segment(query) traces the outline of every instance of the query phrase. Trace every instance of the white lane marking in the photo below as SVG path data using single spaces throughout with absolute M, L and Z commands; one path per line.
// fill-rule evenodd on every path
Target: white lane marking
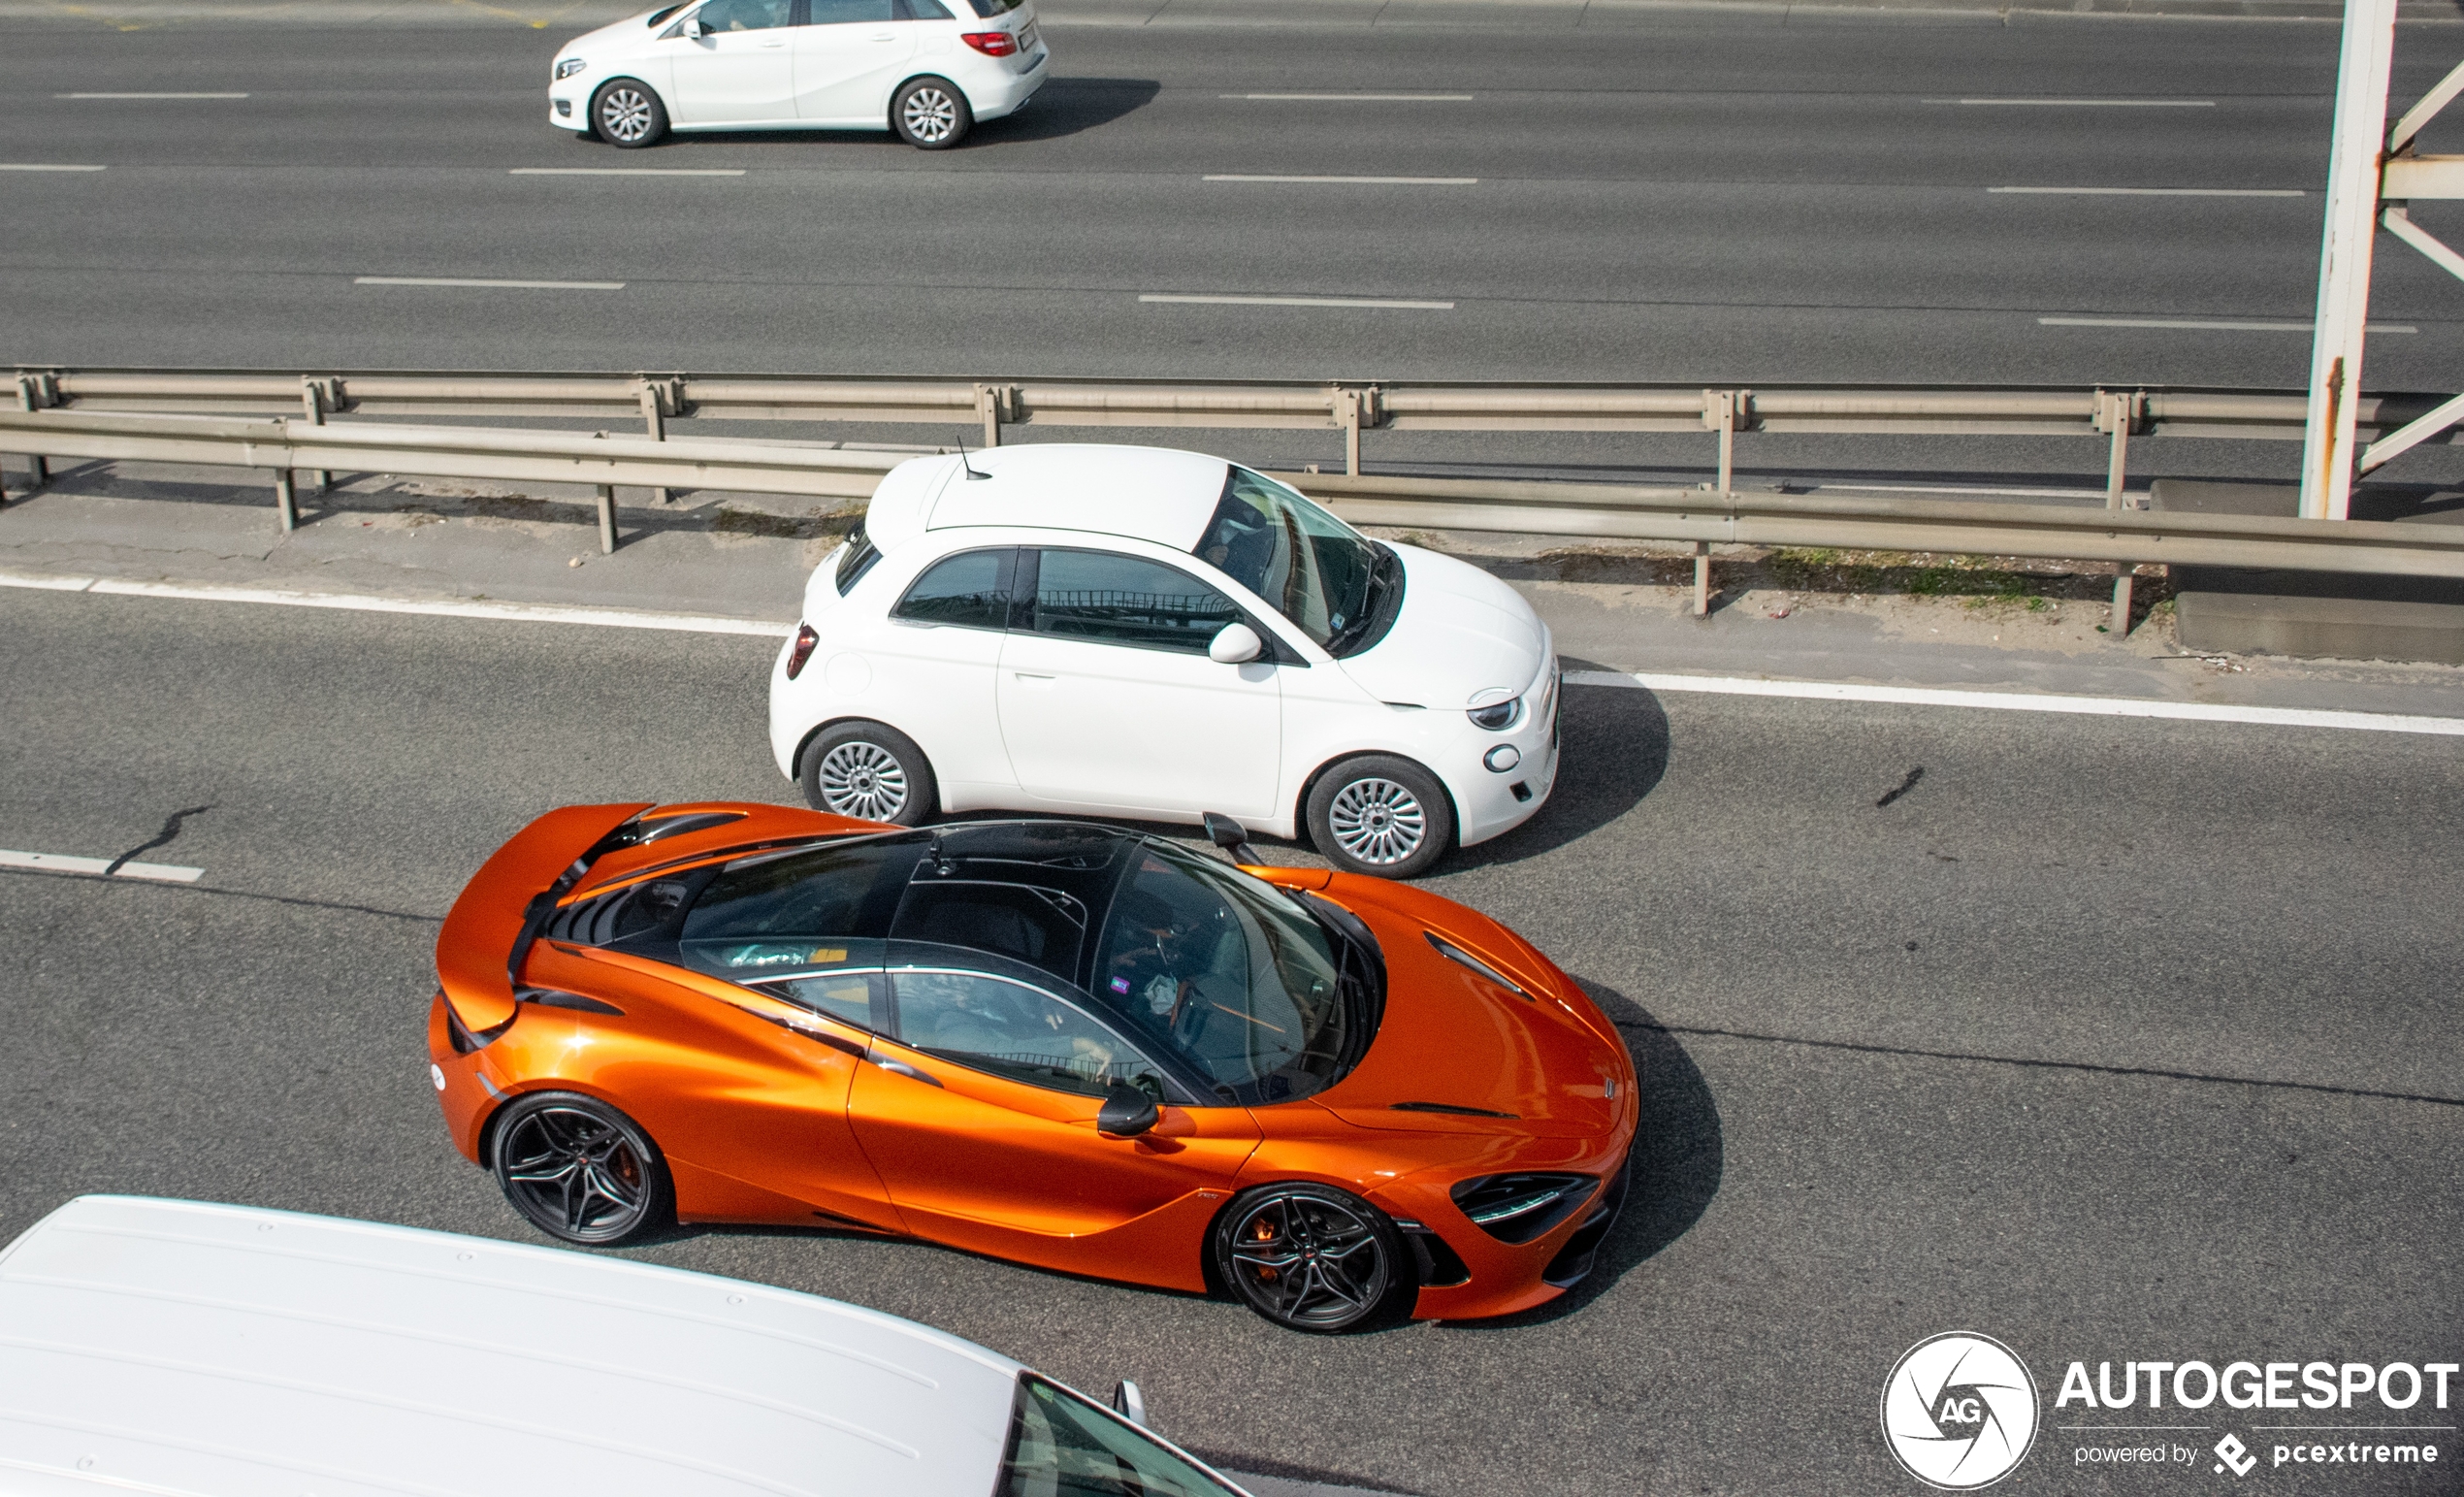
M 1569 684 L 1618 687 L 1641 687 L 1656 691 L 1958 707 L 2464 736 L 2464 719 L 2316 709 L 2282 708 L 2077 696 L 1877 686 L 1800 680 L 1703 676 L 1651 672 L 1568 671 L 1564 678 Z
M 567 281 L 489 278 L 393 277 L 363 276 L 354 277 L 353 284 L 401 286 L 613 290 L 623 289 L 626 283 L 617 281 Z
M 0 849 L 0 866 L 50 872 L 101 875 L 112 872 L 112 860 L 65 855 L 35 853 Z M 166 882 L 192 883 L 201 878 L 204 870 L 198 867 L 131 862 L 120 865 L 113 876 Z
M 508 175 L 527 176 L 642 177 L 685 177 L 740 178 L 748 175 L 744 169 L 627 168 L 508 168 Z
M 1469 178 L 1313 175 L 1264 175 L 1215 174 L 1202 177 L 1201 180 L 1213 182 L 1269 183 L 1453 185 L 1476 184 L 1480 179 Z
M 1370 102 L 1470 102 L 1475 98 L 1474 94 L 1429 93 L 1247 93 L 1218 95 L 1220 99 L 1262 101 L 1347 101 Z
M 101 172 L 108 169 L 102 165 L 27 163 L 0 163 L 0 171 L 79 173 Z
M 2214 100 L 2109 98 L 1977 97 L 1957 99 L 1929 98 L 1921 102 L 1933 105 L 2093 108 L 2216 108 Z
M 737 618 L 612 608 L 455 600 L 425 600 L 196 584 L 126 581 L 0 570 L 0 586 L 196 601 L 244 602 L 526 622 L 542 622 L 777 637 L 792 635 L 796 625 Z
M 2020 195 L 2165 196 L 2235 198 L 2305 198 L 2306 191 L 2298 189 L 2247 189 L 2172 187 L 2030 186 L 2013 185 L 1988 187 L 1989 193 Z
M 251 95 L 244 92 L 71 92 L 54 94 L 54 99 L 65 100 L 191 100 L 244 99 Z
M 2107 327 L 2196 330 L 2309 333 L 2315 330 L 2311 322 L 2285 320 L 2231 320 L 2061 316 L 2038 316 L 2037 323 L 2046 326 Z M 2366 331 L 2375 334 L 2418 334 L 2418 327 L 2408 325 L 2369 323 Z
M 1139 302 L 1152 304 L 1247 305 L 1260 306 L 1358 308 L 1414 309 L 1454 309 L 1456 303 L 1445 301 L 1248 295 L 1163 294 L 1141 294 Z

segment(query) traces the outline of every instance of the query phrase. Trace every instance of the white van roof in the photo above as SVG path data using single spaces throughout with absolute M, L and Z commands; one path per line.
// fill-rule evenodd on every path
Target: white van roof
M 99 1489 L 240 1497 L 608 1493 L 989 1497 L 998 1474 L 1020 1364 L 930 1327 L 816 1296 L 581 1253 L 285 1212 L 137 1197 L 88 1195 L 62 1206 L 0 1252 L 0 1491 L 90 1494 Z

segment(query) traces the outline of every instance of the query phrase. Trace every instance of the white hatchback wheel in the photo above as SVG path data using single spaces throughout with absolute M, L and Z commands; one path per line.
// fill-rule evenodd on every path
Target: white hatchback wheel
M 966 136 L 974 122 L 971 107 L 956 85 L 935 76 L 911 81 L 898 91 L 892 104 L 892 124 L 901 139 L 922 149 L 933 150 L 951 148 Z
M 1405 786 L 1379 776 L 1349 781 L 1336 796 L 1328 817 L 1335 838 L 1345 854 L 1361 862 L 1383 866 L 1402 862 L 1418 851 L 1427 835 L 1427 815 L 1419 799 Z
M 817 777 L 825 808 L 836 814 L 873 821 L 893 821 L 905 807 L 911 793 L 906 771 L 896 756 L 881 746 L 860 739 L 839 743 L 823 756 Z

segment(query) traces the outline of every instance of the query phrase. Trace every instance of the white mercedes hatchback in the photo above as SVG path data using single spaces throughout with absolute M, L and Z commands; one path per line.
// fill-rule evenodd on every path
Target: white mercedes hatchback
M 1549 631 L 1520 595 L 1484 571 L 1429 550 L 1370 540 L 1290 487 L 1221 459 L 1164 449 L 1057 443 L 913 459 L 886 475 L 859 529 L 817 569 L 806 590 L 802 622 L 772 670 L 769 728 L 776 761 L 819 810 L 913 826 L 937 811 L 1009 809 L 1197 823 L 1213 811 L 1281 837 L 1302 834 L 1343 870 L 1404 878 L 1526 821 L 1545 803 L 1557 775 L 1559 672 Z
M 649 146 L 670 132 L 807 129 L 890 130 L 923 149 L 957 146 L 976 122 L 1003 117 L 1021 108 L 1049 77 L 1049 55 L 1027 0 L 701 0 L 646 12 L 582 36 L 561 49 L 553 65 L 550 123 L 624 147 Z

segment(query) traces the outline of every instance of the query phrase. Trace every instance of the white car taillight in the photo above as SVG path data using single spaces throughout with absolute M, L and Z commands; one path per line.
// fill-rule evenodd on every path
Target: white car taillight
M 962 34 L 961 40 L 975 49 L 989 56 L 1002 57 L 1016 54 L 1019 49 L 1017 38 L 1007 30 Z

